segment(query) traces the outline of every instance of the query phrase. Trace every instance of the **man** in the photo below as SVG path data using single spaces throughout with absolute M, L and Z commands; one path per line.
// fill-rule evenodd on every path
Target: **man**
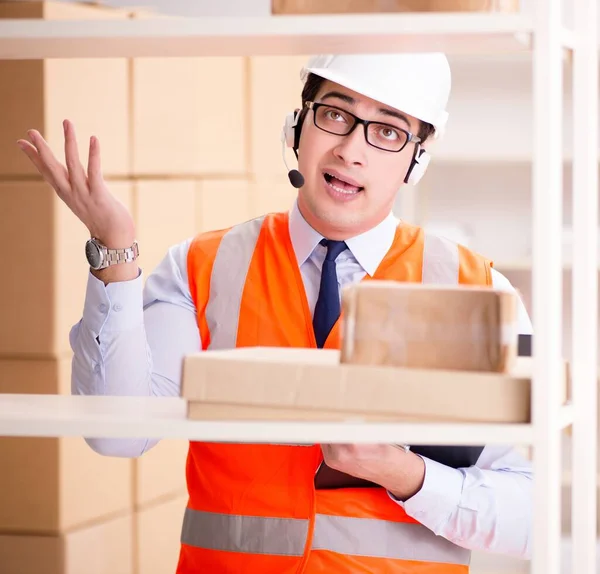
M 312 59 L 303 73 L 302 107 L 287 118 L 282 137 L 297 155 L 299 172 L 290 172 L 290 180 L 300 191 L 290 213 L 271 214 L 226 230 L 202 234 L 172 248 L 142 288 L 142 275 L 136 264 L 135 228 L 129 212 L 111 196 L 101 177 L 99 143 L 91 138 L 88 175 L 79 163 L 73 126 L 65 121 L 66 168 L 59 164 L 38 132 L 30 132 L 32 142 L 20 141 L 19 145 L 97 240 L 87 244 L 89 262 L 97 268 L 103 248 L 125 250 L 105 269 L 92 269 L 82 319 L 72 330 L 74 394 L 179 396 L 182 356 L 205 349 L 251 346 L 338 347 L 339 287 L 368 276 L 384 279 L 482 284 L 511 289 L 510 283 L 479 256 L 448 241 L 439 241 L 391 215 L 396 195 L 404 183 L 416 184 L 427 166 L 426 144 L 444 131 L 451 70 L 441 53 L 355 56 L 323 56 Z M 531 472 L 528 463 L 509 447 L 490 446 L 478 450 L 474 461 L 454 463 L 430 450 L 432 457 L 388 445 L 319 445 L 305 446 L 190 443 L 187 470 L 189 497 L 183 528 L 178 573 L 213 572 L 466 572 L 471 548 L 527 558 L 530 554 L 531 506 Z M 89 439 L 91 447 L 105 455 L 134 457 L 148 450 L 156 441 Z M 359 488 L 323 488 L 318 479 L 322 469 L 334 469 L 367 482 Z M 519 332 L 531 333 L 530 320 L 520 302 Z

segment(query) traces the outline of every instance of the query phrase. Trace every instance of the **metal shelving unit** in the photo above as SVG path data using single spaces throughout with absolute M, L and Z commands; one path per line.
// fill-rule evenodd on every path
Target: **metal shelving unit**
M 450 54 L 530 52 L 533 63 L 534 132 L 533 179 L 533 321 L 535 326 L 532 425 L 441 424 L 407 423 L 390 424 L 332 423 L 235 423 L 186 421 L 183 399 L 0 395 L 0 436 L 88 436 L 188 438 L 206 440 L 308 443 L 350 441 L 466 444 L 475 436 L 482 441 L 532 445 L 535 470 L 534 489 L 535 512 L 532 574 L 558 574 L 560 565 L 561 431 L 573 422 L 573 573 L 593 574 L 596 562 L 597 311 L 598 137 L 598 57 L 596 0 L 578 0 L 575 4 L 575 27 L 569 31 L 562 25 L 560 0 L 536 0 L 535 16 L 496 14 L 411 14 L 358 16 L 189 19 L 157 19 L 59 22 L 0 20 L 0 58 L 138 57 L 284 55 L 313 53 L 442 50 Z M 561 355 L 562 273 L 560 230 L 562 226 L 562 169 L 563 65 L 565 54 L 573 60 L 573 102 L 574 124 L 573 173 L 574 192 L 573 327 L 572 354 L 573 406 L 559 406 L 559 378 Z

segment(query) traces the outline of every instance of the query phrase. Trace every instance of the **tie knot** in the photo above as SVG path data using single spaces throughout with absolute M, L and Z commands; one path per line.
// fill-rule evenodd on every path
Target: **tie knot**
M 340 254 L 347 249 L 346 241 L 339 241 L 323 239 L 319 242 L 328 249 L 327 250 L 325 261 L 335 261 Z

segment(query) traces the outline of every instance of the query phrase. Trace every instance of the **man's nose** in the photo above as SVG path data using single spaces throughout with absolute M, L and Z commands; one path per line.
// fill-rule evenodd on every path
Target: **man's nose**
M 358 124 L 349 135 L 344 136 L 340 136 L 340 142 L 334 149 L 334 155 L 348 166 L 355 165 L 366 166 L 366 149 L 368 145 L 365 138 L 364 127 Z

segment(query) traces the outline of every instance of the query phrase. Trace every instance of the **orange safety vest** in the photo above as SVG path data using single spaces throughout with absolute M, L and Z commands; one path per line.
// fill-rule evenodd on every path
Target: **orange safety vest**
M 358 573 L 467 574 L 470 552 L 433 533 L 410 516 L 380 488 L 314 489 L 314 474 L 323 460 L 320 445 L 231 444 L 190 442 L 187 464 L 189 500 L 184 518 L 178 573 L 234 573 L 271 574 Z M 188 260 L 189 287 L 196 306 L 203 350 L 253 346 L 316 347 L 311 315 L 289 234 L 287 213 L 271 214 L 224 230 L 200 234 L 190 245 Z M 424 233 L 423 229 L 404 224 L 397 226 L 394 242 L 372 278 L 431 283 L 458 283 L 491 285 L 490 264 L 479 256 L 450 241 Z M 336 323 L 324 347 L 339 348 L 339 327 Z

